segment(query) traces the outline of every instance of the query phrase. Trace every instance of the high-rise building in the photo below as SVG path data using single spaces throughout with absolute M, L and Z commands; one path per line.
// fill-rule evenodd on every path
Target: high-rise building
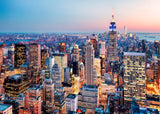
M 5 89 L 5 93 L 6 93 L 12 97 L 16 98 L 20 93 L 25 93 L 28 88 L 29 88 L 29 84 L 30 82 L 29 81 L 24 79 L 24 78 L 21 74 L 17 74 L 12 76 L 9 77 L 9 75 L 6 79 L 5 77 L 4 85 L 3 83 Z
M 84 65 L 82 61 L 80 64 L 79 70 L 80 82 L 79 86 L 80 84 L 80 89 L 83 85 L 85 80 L 84 69 Z
M 48 47 L 45 47 L 45 48 L 41 50 L 41 65 L 42 69 L 45 69 L 45 62 L 46 58 L 50 57 L 49 56 L 49 51 Z
M 66 47 L 64 42 L 60 42 L 62 43 L 59 43 L 59 52 L 64 52 L 65 54 L 66 50 Z
M 86 48 L 85 51 L 85 83 L 88 85 L 95 85 L 94 81 L 95 83 L 94 79 L 95 80 L 93 76 L 94 62 L 94 50 L 93 46 L 90 41 L 89 41 L 85 48 Z
M 137 99 L 145 100 L 145 93 L 146 89 L 145 91 L 146 86 L 145 81 L 145 61 L 146 63 L 145 53 L 128 52 L 124 52 L 124 97 L 128 98 L 132 98 L 133 97 Z
M 73 49 L 72 56 L 72 61 L 75 62 L 79 61 L 79 48 L 77 44 L 76 44 Z
M 80 91 L 80 93 L 78 95 L 78 107 L 81 107 L 89 109 L 94 109 L 98 107 L 99 103 L 99 91 L 98 86 L 94 85 L 88 85 L 84 84 Z
M 54 86 L 55 90 L 62 88 L 61 87 L 61 69 L 58 64 L 54 64 L 54 66 L 52 68 L 51 78 L 53 82 L 55 85 Z
M 105 41 L 99 41 L 99 55 L 105 55 Z
M 155 54 L 157 54 L 158 58 L 160 58 L 160 42 L 156 40 L 154 42 Z
M 67 54 L 65 53 L 58 52 L 60 53 L 55 52 L 57 53 L 53 53 L 53 57 L 55 58 L 55 63 L 57 63 L 61 69 L 61 82 L 64 82 L 64 68 L 68 67 L 67 66 Z
M 93 45 L 94 51 L 94 56 L 97 57 L 98 57 L 98 50 L 99 52 L 98 47 L 98 42 L 96 38 L 95 39 L 95 34 L 92 35 L 91 44 Z
M 108 57 L 109 55 L 108 60 L 111 61 L 117 61 L 118 59 L 117 54 L 118 56 L 117 51 L 117 37 L 116 24 L 114 20 L 114 15 L 112 15 L 112 20 L 109 27 L 109 53 Z
M 32 113 L 33 114 L 41 114 L 41 102 L 40 91 L 38 86 L 34 86 L 36 87 L 32 87 L 28 89 L 25 95 L 25 107 L 24 108 L 30 109 Z
M 47 113 L 53 113 L 54 107 L 54 82 L 53 84 L 51 79 L 45 79 L 43 83 L 43 102 L 44 112 Z
M 99 77 L 101 76 L 101 59 L 99 58 L 94 58 L 94 67 L 96 70 L 98 78 Z
M 73 85 L 72 88 L 72 93 L 74 94 L 78 94 L 79 92 L 79 80 L 80 80 L 79 76 L 74 76 L 74 80 L 72 84 Z
M 31 71 L 31 80 L 32 84 L 38 84 L 40 79 L 40 72 L 39 72 L 41 68 L 41 54 L 40 45 L 38 44 L 32 43 L 34 44 L 30 44 L 29 47 L 29 67 Z
M 72 111 L 76 112 L 78 107 L 78 96 L 75 94 L 69 94 L 66 99 L 66 112 Z
M 1 46 L 0 49 L 0 71 L 1 73 L 1 68 L 3 64 L 3 50 Z
M 20 66 L 26 62 L 27 61 L 26 58 L 26 46 L 23 44 L 15 44 L 15 49 L 14 54 L 15 52 L 14 56 L 15 54 L 14 61 L 15 59 L 14 63 L 14 66 L 20 68 Z
M 65 95 L 65 91 L 63 90 L 57 90 L 59 91 L 55 91 L 54 95 L 55 107 L 56 108 L 60 111 L 58 112 L 63 114 L 66 113 L 66 104 Z
M 30 69 L 32 66 L 36 66 L 38 70 L 39 69 L 41 68 L 41 54 L 40 45 L 38 44 L 32 43 L 34 44 L 30 44 L 29 47 L 29 63 Z
M 69 85 L 70 82 L 70 78 L 72 80 L 71 77 L 71 76 L 73 73 L 72 72 L 72 68 L 68 67 L 64 68 L 64 83 L 68 83 Z M 72 82 L 72 81 L 71 81 L 71 82 Z
M 48 57 L 47 59 L 46 57 L 45 64 L 45 78 L 49 79 L 51 76 L 52 66 L 53 68 L 54 62 L 54 57 Z
M 79 72 L 79 49 L 78 45 L 75 45 L 73 49 L 72 57 L 73 67 L 73 74 L 76 74 L 76 76 Z

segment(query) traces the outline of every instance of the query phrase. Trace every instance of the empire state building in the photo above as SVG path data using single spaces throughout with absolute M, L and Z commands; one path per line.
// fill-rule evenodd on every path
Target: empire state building
M 116 24 L 114 20 L 114 15 L 112 15 L 112 21 L 110 22 L 109 31 L 109 52 L 108 59 L 110 62 L 117 61 L 118 61 L 117 52 L 117 37 Z

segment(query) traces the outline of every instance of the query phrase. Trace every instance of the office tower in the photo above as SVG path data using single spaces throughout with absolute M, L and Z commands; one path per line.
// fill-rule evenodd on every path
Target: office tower
M 88 43 L 85 48 L 86 48 L 85 51 L 85 83 L 88 85 L 95 85 L 93 76 L 94 62 L 94 50 L 92 45 L 91 42 L 88 42 Z
M 127 28 L 128 27 L 124 26 L 124 33 L 127 34 Z
M 8 75 L 7 79 L 6 77 L 4 83 L 5 93 L 6 93 L 10 96 L 15 98 L 21 93 L 25 93 L 28 88 L 29 88 L 29 84 L 30 82 L 29 81 L 24 79 L 24 78 L 21 74 L 17 74 L 9 77 Z
M 101 61 L 101 75 L 105 75 L 103 74 L 106 73 L 105 58 L 105 56 L 103 55 L 98 56 L 100 57 Z
M 144 38 L 142 41 L 142 53 L 145 53 L 146 51 L 146 46 Z
M 0 102 L 0 114 L 12 114 L 12 105 L 2 104 Z
M 31 71 L 31 78 L 32 84 L 38 84 L 39 82 L 40 76 L 40 72 L 39 71 L 41 67 L 41 54 L 40 45 L 38 44 L 32 43 L 34 44 L 30 44 L 29 47 L 29 67 Z
M 79 68 L 79 49 L 78 45 L 75 45 L 73 49 L 72 58 L 73 70 L 73 74 L 77 74 L 76 75 L 80 72 L 77 70 L 79 70 L 78 66 Z
M 35 66 L 37 66 L 37 69 L 40 69 L 41 67 L 41 54 L 40 45 L 38 44 L 32 43 L 34 44 L 30 44 L 29 47 L 29 65 L 30 67 Z
M 45 78 L 49 79 L 51 76 L 52 66 L 53 68 L 54 62 L 54 57 L 48 57 L 47 59 L 46 57 L 45 64 Z
M 61 69 L 58 64 L 54 64 L 52 68 L 51 78 L 53 82 L 55 85 L 54 86 L 55 90 L 62 88 L 61 87 Z
M 117 37 L 116 24 L 114 20 L 114 15 L 112 15 L 112 20 L 109 27 L 109 51 L 108 60 L 111 61 L 118 61 L 117 52 Z
M 14 66 L 20 68 L 21 65 L 23 64 L 27 61 L 26 58 L 26 46 L 23 44 L 15 44 L 15 49 L 14 54 L 15 52 L 14 56 L 15 54 L 14 61 Z
M 66 47 L 64 42 L 60 43 L 59 44 L 59 52 L 64 52 L 65 53 L 66 51 Z
M 101 59 L 99 58 L 94 58 L 94 67 L 96 70 L 98 78 L 99 77 L 101 76 Z
M 94 85 L 88 85 L 84 84 L 80 91 L 80 93 L 78 95 L 78 107 L 83 107 L 89 109 L 94 109 L 98 107 L 99 103 L 99 91 L 98 86 Z
M 53 53 L 53 57 L 55 58 L 55 63 L 57 63 L 61 69 L 61 82 L 64 82 L 64 68 L 68 67 L 67 66 L 67 54 L 65 53 L 59 53 L 55 52 L 57 53 Z
M 49 51 L 48 47 L 44 47 L 41 51 L 41 65 L 42 69 L 45 69 L 45 62 L 46 58 L 50 57 L 49 56 Z
M 43 102 L 44 112 L 47 113 L 52 113 L 54 109 L 54 82 L 53 84 L 51 79 L 45 79 L 43 83 Z
M 72 111 L 76 112 L 78 107 L 78 96 L 75 94 L 69 94 L 66 98 L 66 112 Z
M 85 81 L 84 69 L 84 65 L 82 61 L 80 64 L 79 70 L 80 82 L 80 89 L 82 87 Z
M 59 113 L 63 113 L 62 114 L 66 113 L 66 104 L 65 95 L 65 91 L 63 90 L 57 90 L 59 91 L 55 91 L 54 95 L 55 107 L 55 108 L 59 110 Z
M 38 86 L 34 86 L 36 87 L 32 87 L 28 89 L 25 95 L 25 107 L 24 108 L 30 109 L 32 113 L 33 114 L 41 114 L 41 102 L 40 91 Z
M 79 76 L 74 76 L 74 79 L 72 85 L 72 93 L 74 94 L 78 94 L 79 92 L 79 83 L 80 79 Z M 73 75 L 74 75 L 74 74 L 73 73 Z
M 72 73 L 72 68 L 68 67 L 64 68 L 64 83 L 68 83 L 69 85 L 70 81 L 70 78 L 72 74 L 71 71 Z
M 105 55 L 105 41 L 99 41 L 99 55 Z
M 124 97 L 128 98 L 132 98 L 133 97 L 137 99 L 140 99 L 145 100 L 145 90 L 146 92 L 145 87 L 146 89 L 145 84 L 146 86 L 145 81 L 145 61 L 146 63 L 145 53 L 128 52 L 124 52 Z
M 0 49 L 0 70 L 1 72 L 1 68 L 3 64 L 3 50 L 1 46 Z
M 19 107 L 24 107 L 25 101 L 25 95 L 22 93 L 20 93 L 17 97 L 16 101 L 19 103 Z
M 98 42 L 96 38 L 95 39 L 95 34 L 92 35 L 91 44 L 93 45 L 94 51 L 94 56 L 97 57 L 98 57 L 98 50 L 99 52 L 98 47 Z
M 73 49 L 72 56 L 72 61 L 75 62 L 79 61 L 79 48 L 77 44 L 76 44 Z
M 29 63 L 27 62 L 23 64 L 20 66 L 20 74 L 22 74 L 23 75 L 25 79 L 30 79 L 29 75 L 28 77 L 28 73 L 29 67 L 28 69 Z
M 160 58 L 160 42 L 156 40 L 155 39 L 154 44 L 155 54 L 157 54 L 157 57 Z

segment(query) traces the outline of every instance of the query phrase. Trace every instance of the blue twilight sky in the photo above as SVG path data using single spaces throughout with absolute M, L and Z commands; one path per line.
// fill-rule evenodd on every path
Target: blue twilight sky
M 110 22 L 112 13 L 112 9 L 114 9 L 115 19 L 118 29 L 122 32 L 123 27 L 127 25 L 128 31 L 135 32 L 160 32 L 160 14 L 159 16 L 160 8 L 160 0 L 0 0 L 0 32 L 103 32 L 107 30 Z

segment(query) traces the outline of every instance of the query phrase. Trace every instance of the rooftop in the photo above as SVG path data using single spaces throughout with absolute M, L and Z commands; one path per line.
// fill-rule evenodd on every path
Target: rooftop
M 0 104 L 0 111 L 4 111 L 12 105 L 3 104 Z
M 15 80 L 23 78 L 22 77 L 22 75 L 20 74 L 14 74 L 16 75 L 12 75 L 10 78 Z
M 75 99 L 77 95 L 75 94 L 70 94 L 66 97 L 68 98 Z
M 145 53 L 132 52 L 124 52 L 124 56 L 145 56 Z

